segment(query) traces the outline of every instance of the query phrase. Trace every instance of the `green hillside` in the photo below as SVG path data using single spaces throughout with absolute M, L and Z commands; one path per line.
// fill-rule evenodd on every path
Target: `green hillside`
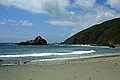
M 117 19 L 114 19 L 104 22 L 100 24 L 95 25 L 80 32 L 76 34 L 64 41 L 65 44 L 90 44 L 94 45 L 92 44 L 97 45 L 104 45 L 108 46 L 106 45 L 116 44 L 114 45 L 120 44 L 120 18 L 115 18 Z

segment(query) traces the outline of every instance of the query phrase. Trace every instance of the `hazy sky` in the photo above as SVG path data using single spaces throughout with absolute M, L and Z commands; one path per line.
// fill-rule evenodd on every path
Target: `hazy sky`
M 119 17 L 120 17 L 120 0 L 0 0 L 0 42 L 16 42 L 25 41 L 30 39 L 34 39 L 36 36 L 40 35 L 44 38 L 49 42 L 61 42 L 72 35 L 82 30 L 91 26 L 92 25 L 100 23 L 104 21 Z

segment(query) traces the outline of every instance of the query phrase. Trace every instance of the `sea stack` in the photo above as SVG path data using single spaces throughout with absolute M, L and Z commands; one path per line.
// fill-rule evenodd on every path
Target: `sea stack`
M 40 36 L 38 36 L 33 40 L 29 40 L 25 42 L 16 43 L 19 45 L 47 45 L 47 41 Z

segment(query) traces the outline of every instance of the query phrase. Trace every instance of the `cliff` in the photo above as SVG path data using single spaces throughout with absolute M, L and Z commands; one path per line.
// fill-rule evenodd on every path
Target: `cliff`
M 120 18 L 115 18 L 117 19 L 114 19 L 104 22 L 100 24 L 95 25 L 80 32 L 65 40 L 63 43 L 68 44 L 89 44 L 96 45 L 109 46 L 113 47 L 119 44 L 120 44 Z

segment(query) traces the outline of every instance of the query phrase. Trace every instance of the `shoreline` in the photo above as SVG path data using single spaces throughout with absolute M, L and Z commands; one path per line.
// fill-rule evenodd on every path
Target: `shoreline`
M 111 58 L 117 59 L 116 58 L 116 57 L 120 57 L 120 55 L 107 55 L 105 56 L 98 56 L 92 57 L 82 58 L 70 59 L 66 60 L 54 61 L 37 61 L 33 62 L 29 61 L 21 61 L 11 62 L 7 62 L 1 61 L 0 63 L 0 67 L 5 66 L 20 66 L 25 65 L 23 66 L 28 65 L 46 65 L 44 64 L 49 65 L 53 65 L 51 64 L 55 65 L 53 64 L 59 64 L 72 63 L 77 63 L 78 61 L 78 63 L 82 62 L 86 62 L 95 61 L 93 60 L 98 61 L 100 60 L 101 61 L 107 60 Z
M 4 66 L 0 67 L 0 80 L 119 80 L 120 78 L 120 55 L 116 55 L 114 56 L 106 56 L 94 58 L 85 59 L 69 60 L 71 61 L 61 62 L 48 63 L 38 64 L 40 63 L 32 64 L 19 65 L 13 66 Z
M 120 57 L 120 55 L 106 55 L 108 56 L 103 56 L 89 57 L 85 58 L 73 59 L 60 61 L 40 61 L 32 62 L 28 62 L 29 65 L 33 64 L 37 65 L 46 64 L 51 64 L 49 65 L 54 64 L 52 65 L 57 64 L 71 63 L 75 63 L 79 62 L 77 63 L 82 62 L 88 62 L 94 60 L 92 61 L 96 60 L 95 61 L 101 60 L 99 61 L 110 60 L 112 57 L 112 60 L 118 58 L 116 57 Z

